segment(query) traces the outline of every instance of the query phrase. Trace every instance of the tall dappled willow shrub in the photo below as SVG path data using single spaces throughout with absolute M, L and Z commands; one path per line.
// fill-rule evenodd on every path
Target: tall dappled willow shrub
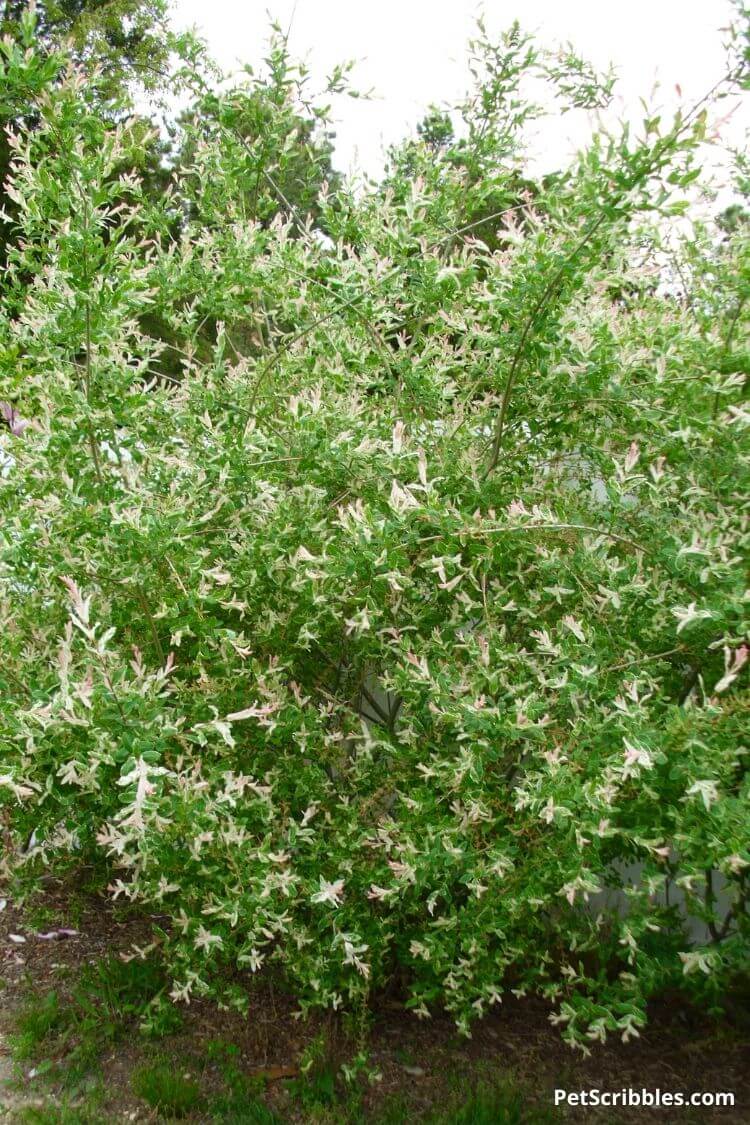
M 170 917 L 158 940 L 179 1002 L 211 990 L 241 1007 L 245 997 L 230 969 L 279 965 L 302 1005 L 349 1006 L 396 982 L 420 1016 L 445 1006 L 463 1030 L 509 990 L 548 997 L 571 1042 L 638 1033 L 648 996 L 671 984 L 719 999 L 745 965 L 748 951 L 747 606 L 747 350 L 748 238 L 742 223 L 720 245 L 707 226 L 677 252 L 687 292 L 658 285 L 665 215 L 682 211 L 682 190 L 695 179 L 707 115 L 686 114 L 667 132 L 650 120 L 642 138 L 597 136 L 571 167 L 497 221 L 499 247 L 490 251 L 461 221 L 483 205 L 482 183 L 436 152 L 413 148 L 405 183 L 319 199 L 330 244 L 298 213 L 258 220 L 247 183 L 274 191 L 267 144 L 238 143 L 232 128 L 247 88 L 211 97 L 169 196 L 147 201 L 136 178 L 119 174 L 128 130 L 104 125 L 88 82 L 73 70 L 40 92 L 38 128 L 12 139 L 18 224 L 0 315 L 0 391 L 4 412 L 1 545 L 0 790 L 8 878 L 93 864 L 114 894 Z M 476 143 L 501 138 L 495 177 L 517 177 L 524 114 L 513 116 L 526 70 L 540 65 L 513 31 L 482 82 L 503 81 L 504 97 L 469 98 L 467 112 L 489 115 Z M 680 914 L 657 898 L 668 879 L 711 932 L 706 945 L 691 948 Z M 620 914 L 595 905 L 631 861 L 643 866 Z M 3 77 L 32 87 L 40 62 L 7 46 Z M 545 69 L 563 97 L 585 98 L 588 74 Z M 151 340 L 138 318 L 154 308 L 174 337 Z M 157 374 L 165 346 L 181 358 L 180 378 Z M 715 879 L 724 879 L 730 912 L 717 910 Z

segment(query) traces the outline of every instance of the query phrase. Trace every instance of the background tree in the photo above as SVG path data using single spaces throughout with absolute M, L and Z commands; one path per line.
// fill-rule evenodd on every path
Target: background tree
M 41 54 L 54 58 L 64 44 L 65 53 L 59 55 L 61 67 L 66 59 L 88 67 L 99 66 L 105 79 L 98 88 L 103 107 L 121 98 L 135 85 L 154 90 L 166 77 L 170 38 L 166 22 L 167 0 L 40 0 L 30 7 L 34 12 L 34 47 Z M 0 219 L 0 265 L 4 262 L 6 244 L 15 207 L 4 191 L 12 155 L 6 135 L 7 128 L 32 127 L 37 116 L 20 89 L 14 98 L 0 96 L 0 209 L 9 217 Z M 30 9 L 28 0 L 0 0 L 0 37 L 19 42 L 23 40 L 23 17 Z M 144 171 L 147 164 L 154 172 L 159 163 L 152 146 L 139 160 Z

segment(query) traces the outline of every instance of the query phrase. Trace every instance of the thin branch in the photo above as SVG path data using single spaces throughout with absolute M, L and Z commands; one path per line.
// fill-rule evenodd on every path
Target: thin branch
M 649 554 L 653 553 L 650 548 L 634 540 L 601 528 L 574 523 L 540 523 L 538 524 L 526 524 L 488 528 L 459 528 L 447 533 L 422 537 L 417 541 L 421 543 L 444 540 L 448 535 L 478 537 L 497 534 L 511 534 L 523 532 L 548 531 L 578 531 L 604 537 L 628 546 L 637 551 Z
M 737 304 L 730 322 L 728 331 L 723 345 L 722 354 L 725 358 L 729 355 L 733 337 L 736 328 L 742 311 L 747 301 L 747 295 L 743 294 Z M 718 389 L 715 393 L 712 411 L 712 419 L 715 419 L 718 412 L 720 397 Z
M 138 599 L 145 614 L 148 620 L 154 643 L 161 665 L 164 665 L 166 657 L 158 633 L 153 615 L 151 612 L 143 587 L 139 584 L 135 584 L 135 588 Z
M 663 660 L 671 656 L 680 654 L 686 651 L 683 647 L 678 647 L 660 653 L 644 656 L 631 660 L 608 666 L 601 670 L 602 674 L 606 674 L 618 671 L 634 666 L 656 661 Z
M 585 247 L 606 217 L 607 212 L 603 209 L 594 221 L 587 227 L 582 238 L 565 258 L 531 311 L 516 349 L 501 400 L 500 413 L 496 423 L 490 458 L 482 480 L 487 479 L 497 466 L 500 454 L 507 410 L 511 394 L 519 372 L 526 343 L 558 286 L 562 280 L 567 267 Z M 679 127 L 654 146 L 653 157 L 648 166 L 637 175 L 619 195 L 618 201 L 622 201 L 627 193 L 649 176 L 670 143 L 678 139 L 701 108 L 726 81 L 730 80 L 731 75 L 724 75 L 709 92 L 696 102 Z
M 515 351 L 500 403 L 500 412 L 495 427 L 490 458 L 482 478 L 484 481 L 495 469 L 499 459 L 510 397 L 520 370 L 526 344 L 551 299 L 564 277 L 566 269 L 588 243 L 605 219 L 606 213 L 602 211 L 595 221 L 589 224 L 582 237 L 573 249 L 564 259 L 536 302 L 527 320 Z

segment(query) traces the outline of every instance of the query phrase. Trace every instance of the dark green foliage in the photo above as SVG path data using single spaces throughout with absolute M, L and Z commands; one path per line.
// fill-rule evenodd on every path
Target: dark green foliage
M 167 8 L 166 0 L 40 0 L 36 5 L 36 18 L 33 41 L 38 51 L 48 58 L 54 68 L 65 64 L 67 56 L 59 53 L 62 42 L 73 42 L 73 59 L 88 66 L 97 65 L 103 68 L 105 80 L 101 87 L 102 107 L 111 99 L 120 98 L 131 84 L 152 89 L 162 84 L 167 76 L 169 38 L 165 21 Z M 0 93 L 0 211 L 5 210 L 11 221 L 0 219 L 0 270 L 5 262 L 5 248 L 12 226 L 14 203 L 3 191 L 10 170 L 11 154 L 6 135 L 6 128 L 33 128 L 36 118 L 27 93 L 22 88 L 16 98 L 5 101 Z M 0 39 L 7 37 L 8 41 L 28 45 L 30 36 L 23 26 L 24 13 L 28 13 L 28 0 L 3 0 L 0 10 Z M 143 155 L 135 163 L 141 172 L 146 170 L 150 146 L 146 146 Z M 152 187 L 163 189 L 164 181 L 157 175 L 154 182 L 154 164 L 151 160 Z

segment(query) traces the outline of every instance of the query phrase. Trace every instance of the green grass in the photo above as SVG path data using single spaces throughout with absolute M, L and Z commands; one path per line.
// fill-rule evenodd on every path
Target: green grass
M 249 1077 L 242 1073 L 239 1066 L 240 1051 L 236 1045 L 226 1040 L 214 1040 L 207 1044 L 206 1053 L 207 1059 L 217 1065 L 225 1085 L 225 1090 L 213 1097 L 209 1103 L 210 1120 L 218 1125 L 283 1125 L 283 1119 L 263 1103 L 259 1096 L 265 1087 L 265 1082 L 261 1079 Z
M 453 1079 L 453 1092 L 449 1094 L 441 1108 L 418 1113 L 407 1094 L 396 1094 L 389 1098 L 375 1117 L 367 1119 L 368 1125 L 401 1125 L 406 1121 L 421 1125 L 551 1125 L 559 1120 L 551 1106 L 540 1106 L 535 1102 L 526 1088 L 509 1077 L 504 1077 L 497 1081 L 484 1080 L 466 1092 L 465 1087 L 472 1080 L 468 1074 Z
M 256 1098 L 249 1100 L 237 1095 L 231 1095 L 227 1097 L 220 1097 L 212 1100 L 210 1104 L 211 1115 L 210 1119 L 213 1125 L 284 1125 L 284 1119 L 280 1117 L 260 1100 Z
M 439 1114 L 431 1120 L 431 1125 L 545 1125 L 556 1119 L 551 1107 L 544 1108 L 533 1105 L 526 1091 L 509 1080 L 506 1080 L 495 1086 L 481 1086 L 474 1091 L 465 1104 L 457 1104 L 447 1115 Z
M 56 990 L 29 1000 L 17 1016 L 13 1047 L 17 1061 L 34 1060 L 40 1075 L 54 1078 L 73 1100 L 53 1108 L 24 1110 L 18 1120 L 27 1125 L 99 1125 L 96 1097 L 90 1096 L 92 1075 L 98 1074 L 103 1053 L 135 1027 L 145 1008 L 164 986 L 161 970 L 153 962 L 125 962 L 113 957 L 84 968 L 65 1001 Z M 447 1083 L 427 1111 L 412 1080 L 405 1078 L 402 1089 L 386 1099 L 376 1112 L 365 1113 L 365 1084 L 344 1082 L 325 1036 L 318 1036 L 305 1052 L 309 1070 L 285 1085 L 304 1120 L 329 1125 L 401 1125 L 405 1120 L 420 1125 L 546 1125 L 556 1119 L 550 1105 L 539 1105 L 537 1092 L 531 1097 L 526 1085 L 506 1075 L 499 1076 L 480 1066 L 446 1075 Z M 286 1119 L 264 1102 L 265 1081 L 242 1073 L 240 1048 L 229 1040 L 210 1041 L 192 1063 L 163 1056 L 132 1071 L 131 1090 L 164 1118 L 194 1117 L 200 1110 L 200 1119 L 223 1125 L 283 1125 Z M 219 1073 L 222 1089 L 204 1097 L 198 1078 L 185 1077 L 186 1065 L 198 1076 L 210 1065 Z M 409 1050 L 399 1049 L 396 1057 L 404 1067 L 420 1063 Z
M 134 1093 L 145 1101 L 162 1116 L 180 1118 L 185 1117 L 199 1108 L 202 1102 L 202 1095 L 200 1087 L 197 1082 L 179 1073 L 175 1062 L 167 1060 L 138 1068 L 132 1075 L 131 1083 Z
M 20 1125 L 104 1125 L 105 1119 L 95 1111 L 89 1111 L 84 1107 L 78 1105 L 67 1107 L 27 1107 L 19 1112 L 16 1118 Z
M 45 905 L 29 903 L 24 909 L 24 924 L 27 930 L 34 931 L 46 931 L 61 925 L 71 925 L 66 921 L 61 921 L 58 912 Z
M 24 1107 L 17 1111 L 13 1119 L 19 1125 L 106 1125 L 107 1121 L 100 1108 L 103 1098 L 103 1091 L 100 1087 L 88 1093 L 85 1099 L 73 1101 L 66 1100 L 61 1104 L 45 1107 Z
M 337 1102 L 336 1073 L 333 1067 L 328 1064 L 314 1069 L 304 1075 L 289 1082 L 288 1089 L 304 1108 L 309 1110 L 320 1109 L 333 1105 Z
M 17 1015 L 15 1021 L 17 1030 L 15 1035 L 11 1037 L 11 1046 L 16 1060 L 24 1061 L 34 1057 L 51 1037 L 62 1029 L 66 1023 L 68 1014 L 61 1005 L 57 993 L 52 991 L 38 999 L 28 1001 Z
M 146 1005 L 164 986 L 166 979 L 162 968 L 154 959 L 123 961 L 118 957 L 112 956 L 84 968 L 79 986 L 74 990 L 74 1001 L 84 1010 L 93 1008 L 117 1021 L 140 1015 Z
M 91 966 L 83 966 L 75 983 L 64 1000 L 56 989 L 40 996 L 29 996 L 15 1019 L 15 1032 L 11 1037 L 11 1046 L 17 1062 L 36 1061 L 40 1073 L 51 1073 L 67 1090 L 78 1090 L 97 1072 L 103 1051 L 132 1031 L 151 1000 L 165 985 L 163 973 L 156 963 L 148 961 L 123 962 L 118 957 L 108 957 Z M 170 1019 L 164 1023 L 164 1032 L 174 1031 L 181 1021 L 179 1013 L 170 1006 Z

